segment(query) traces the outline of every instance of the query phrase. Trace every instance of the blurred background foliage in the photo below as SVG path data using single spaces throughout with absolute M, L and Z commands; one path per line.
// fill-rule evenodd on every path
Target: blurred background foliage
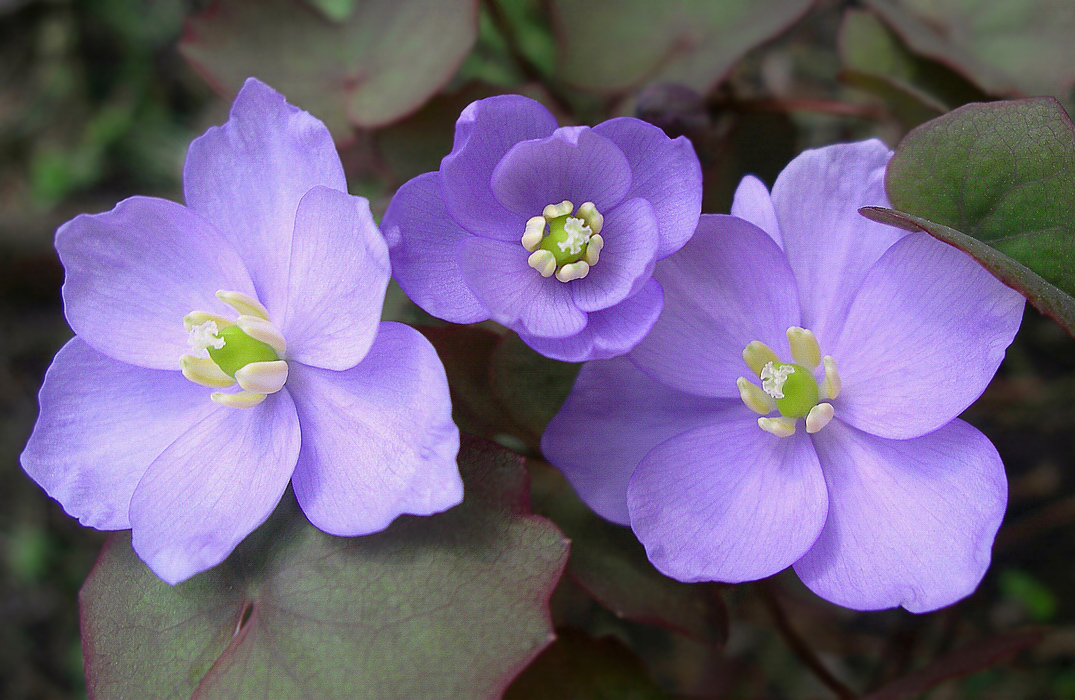
M 909 129 L 969 102 L 1052 94 L 1070 113 L 1075 102 L 1075 5 L 1065 0 L 668 0 L 0 0 L 0 544 L 0 697 L 13 700 L 85 698 L 76 597 L 105 535 L 81 527 L 22 474 L 17 457 L 36 416 L 36 391 L 53 354 L 69 336 L 58 294 L 63 275 L 51 245 L 55 227 L 78 213 L 104 211 L 133 193 L 182 200 L 180 172 L 189 140 L 225 118 L 228 104 L 244 78 L 255 74 L 328 123 L 338 142 L 353 194 L 368 196 L 378 217 L 396 188 L 412 176 L 434 169 L 451 147 L 454 120 L 469 101 L 493 94 L 516 91 L 544 102 L 565 123 L 593 123 L 617 115 L 635 115 L 692 140 L 704 168 L 704 212 L 727 212 L 738 179 L 750 172 L 768 182 L 803 148 L 874 136 L 894 146 Z M 567 574 L 553 597 L 553 618 L 561 637 L 508 689 L 508 698 L 806 698 L 836 696 L 959 698 L 1075 698 L 1075 356 L 1071 338 L 1031 309 L 992 387 L 964 416 L 994 440 L 1007 466 L 1012 497 L 989 572 L 977 593 L 957 605 L 925 616 L 896 611 L 857 613 L 826 604 L 786 573 L 761 584 L 684 586 L 656 575 L 629 533 L 590 514 L 537 452 L 537 438 L 569 388 L 575 369 L 542 359 L 496 329 L 438 327 L 395 290 L 385 316 L 421 324 L 444 358 L 452 383 L 457 419 L 464 430 L 496 439 L 530 458 L 534 509 L 552 518 L 574 543 Z

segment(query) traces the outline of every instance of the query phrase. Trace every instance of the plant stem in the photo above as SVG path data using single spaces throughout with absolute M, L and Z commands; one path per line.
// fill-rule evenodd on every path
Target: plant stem
M 774 585 L 767 580 L 759 583 L 757 588 L 764 604 L 772 617 L 778 632 L 788 646 L 821 683 L 830 689 L 842 700 L 855 700 L 859 695 L 833 675 L 821 661 L 811 648 L 793 627 L 774 590 Z

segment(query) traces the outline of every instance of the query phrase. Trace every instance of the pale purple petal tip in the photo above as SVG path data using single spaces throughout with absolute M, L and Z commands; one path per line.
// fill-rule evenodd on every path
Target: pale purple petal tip
M 472 235 L 457 224 L 447 212 L 441 192 L 441 173 L 433 172 L 419 176 L 404 184 L 393 197 L 382 221 L 384 234 L 389 243 L 393 274 L 408 297 L 431 315 L 455 323 L 472 323 L 488 319 L 490 314 L 469 289 L 464 281 L 459 262 L 458 243 Z
M 650 561 L 664 574 L 685 582 L 704 581 L 740 582 L 768 577 L 791 565 L 809 549 L 824 525 L 829 501 L 815 449 L 804 432 L 780 439 L 759 429 L 757 416 L 741 405 L 713 423 L 670 438 L 645 454 L 630 480 L 627 495 L 631 525 L 646 549 Z
M 152 463 L 135 490 L 130 511 L 134 550 L 162 580 L 174 585 L 221 562 L 251 532 L 269 517 L 286 489 L 298 457 L 300 439 L 298 417 L 288 389 L 269 396 L 261 405 L 246 409 L 219 407 L 179 437 Z
M 295 393 L 302 433 L 302 446 L 293 482 L 298 501 L 312 524 L 331 534 L 351 536 L 381 531 L 401 514 L 427 515 L 448 509 L 462 501 L 463 489 L 456 462 L 460 433 L 452 421 L 447 379 L 435 350 L 420 333 L 400 323 L 383 323 L 370 353 L 355 367 L 340 373 L 297 365 L 289 384 Z
M 815 546 L 794 566 L 802 581 L 821 597 L 851 609 L 872 610 L 902 606 L 912 612 L 927 612 L 949 605 L 974 592 L 989 564 L 993 541 L 1003 517 L 1008 495 L 1002 460 L 986 437 L 969 425 L 957 419 L 935 432 L 909 440 L 889 440 L 862 433 L 836 420 L 814 437 L 830 493 L 829 518 Z

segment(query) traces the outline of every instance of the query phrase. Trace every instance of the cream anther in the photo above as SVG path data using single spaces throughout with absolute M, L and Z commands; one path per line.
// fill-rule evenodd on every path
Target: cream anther
M 265 362 L 253 362 L 235 371 L 235 379 L 243 390 L 251 392 L 266 394 L 278 392 L 283 388 L 288 376 L 288 365 L 284 360 Z
M 775 399 L 780 399 L 784 398 L 783 386 L 786 382 L 788 377 L 795 371 L 793 367 L 786 365 L 778 367 L 771 360 L 762 369 L 760 376 L 762 380 L 762 388 L 766 394 Z
M 599 260 L 600 252 L 603 248 L 603 238 L 596 233 L 590 237 L 586 250 L 584 259 L 591 267 L 597 264 Z
M 216 392 L 210 395 L 211 400 L 220 405 L 232 408 L 250 408 L 259 404 L 265 400 L 267 394 L 245 391 L 241 391 L 236 393 L 226 393 Z
M 786 332 L 792 356 L 797 364 L 810 369 L 817 367 L 821 362 L 821 352 L 817 339 L 811 331 L 798 327 L 789 327 Z
M 280 331 L 270 322 L 256 316 L 246 315 L 240 315 L 235 323 L 248 335 L 272 347 L 278 355 L 283 356 L 287 348 L 286 341 Z
M 551 251 L 540 249 L 533 252 L 528 258 L 528 262 L 529 266 L 538 271 L 544 277 L 551 277 L 556 270 L 556 260 L 554 255 Z
M 222 371 L 213 360 L 206 358 L 200 358 L 189 355 L 182 355 L 180 359 L 180 367 L 183 374 L 188 380 L 201 385 L 213 388 L 225 388 L 235 385 L 235 380 Z
M 527 221 L 524 234 L 521 240 L 524 249 L 531 252 L 536 251 L 544 236 L 546 221 L 543 216 L 534 216 Z
M 556 278 L 560 281 L 565 283 L 576 279 L 581 279 L 587 276 L 589 271 L 589 264 L 584 261 L 578 261 L 578 262 L 567 264 L 561 267 L 556 273 Z
M 225 339 L 217 337 L 221 327 L 213 320 L 207 320 L 188 329 L 188 343 L 194 352 L 199 353 L 206 353 L 209 347 L 220 349 L 224 347 L 225 343 Z
M 771 363 L 779 362 L 777 355 L 766 345 L 759 341 L 751 341 L 743 351 L 743 358 L 746 363 L 756 375 L 760 377 L 762 371 L 766 364 Z
M 828 403 L 819 403 L 811 409 L 805 420 L 807 432 L 811 434 L 817 433 L 827 425 L 832 419 L 834 415 L 834 407 Z
M 255 316 L 267 321 L 269 318 L 268 310 L 261 303 L 249 296 L 239 292 L 232 291 L 220 290 L 215 294 L 219 299 L 231 306 L 241 314 Z
M 543 210 L 542 215 L 548 222 L 558 217 L 571 214 L 574 208 L 573 204 L 568 200 L 564 200 L 558 204 L 548 204 Z
M 841 380 L 838 373 L 835 360 L 830 356 L 825 356 L 823 360 L 825 369 L 825 377 L 820 388 L 821 395 L 832 400 L 838 397 L 842 388 Z
M 796 432 L 795 419 L 780 416 L 774 418 L 762 417 L 758 419 L 758 424 L 761 429 L 775 436 L 782 438 L 790 437 Z
M 187 314 L 183 319 L 185 329 L 189 332 L 196 326 L 203 324 L 208 321 L 212 321 L 217 324 L 217 332 L 222 329 L 229 326 L 236 325 L 230 320 L 219 315 L 198 311 Z
M 603 215 L 599 213 L 593 202 L 585 202 L 577 210 L 576 215 L 585 221 L 591 230 L 593 234 L 599 234 L 603 227 Z
M 774 400 L 759 387 L 745 378 L 741 377 L 737 379 L 737 386 L 739 390 L 742 401 L 749 409 L 760 415 L 764 416 L 776 410 L 776 406 Z

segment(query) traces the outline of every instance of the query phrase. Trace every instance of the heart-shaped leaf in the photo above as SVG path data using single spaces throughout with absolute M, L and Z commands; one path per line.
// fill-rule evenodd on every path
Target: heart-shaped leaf
M 173 588 L 160 581 L 132 552 L 129 532 L 111 535 L 80 596 L 87 685 L 94 700 L 175 698 L 218 699 L 312 698 L 329 699 L 496 698 L 553 637 L 546 604 L 567 559 L 567 543 L 553 525 L 527 509 L 527 476 L 518 457 L 490 443 L 464 436 L 459 462 L 467 493 L 463 505 L 431 517 L 402 516 L 382 533 L 350 539 L 326 535 L 308 524 L 290 495 L 266 524 L 248 538 L 225 563 Z
M 477 37 L 477 0 L 364 0 L 331 19 L 299 0 L 218 0 L 211 7 L 189 19 L 180 51 L 222 93 L 235 94 L 248 76 L 258 77 L 286 95 L 293 104 L 300 105 L 323 120 L 338 140 L 350 135 L 350 126 L 373 127 L 388 124 L 417 109 L 452 77 Z
M 551 7 L 560 45 L 558 77 L 581 88 L 603 93 L 624 93 L 648 83 L 667 82 L 679 83 L 706 94 L 748 51 L 779 33 L 804 14 L 813 0 L 666 0 L 660 3 L 649 0 L 553 0 Z
M 1071 329 L 1071 322 L 1064 322 L 1070 302 L 1057 296 L 1057 292 L 1075 293 L 1075 126 L 1056 101 L 1048 97 L 1022 100 L 968 105 L 916 128 L 899 144 L 886 172 L 886 189 L 894 209 L 912 216 L 908 225 L 930 231 L 976 257 L 1005 281 L 1026 294 L 1037 307 Z M 1009 262 L 935 225 L 969 236 L 1029 269 L 1035 276 L 1029 276 Z

